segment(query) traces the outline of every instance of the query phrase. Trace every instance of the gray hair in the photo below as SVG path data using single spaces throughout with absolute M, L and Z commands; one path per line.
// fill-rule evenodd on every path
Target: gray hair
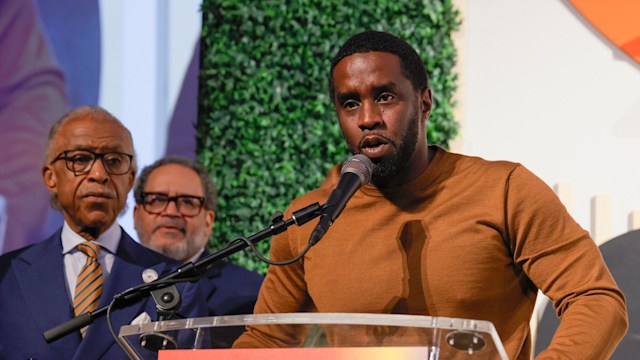
M 154 170 L 164 165 L 174 164 L 183 166 L 192 169 L 199 177 L 201 182 L 205 200 L 204 205 L 207 210 L 216 210 L 217 202 L 216 188 L 211 179 L 210 175 L 202 165 L 195 161 L 186 158 L 174 156 L 170 156 L 158 160 L 152 164 L 142 169 L 134 187 L 134 195 L 136 204 L 143 204 L 143 199 L 144 187 L 145 187 L 149 177 Z
M 49 131 L 45 152 L 44 160 L 46 165 L 53 159 L 54 154 L 51 153 L 54 147 L 54 139 L 61 127 L 68 121 L 84 116 L 88 115 L 93 118 L 113 121 L 120 125 L 123 128 L 133 144 L 132 136 L 130 132 L 122 123 L 122 122 L 109 112 L 100 106 L 92 106 L 86 105 L 84 106 L 76 107 L 65 114 L 54 123 L 52 125 Z M 136 168 L 136 159 L 135 154 L 131 166 L 135 173 Z

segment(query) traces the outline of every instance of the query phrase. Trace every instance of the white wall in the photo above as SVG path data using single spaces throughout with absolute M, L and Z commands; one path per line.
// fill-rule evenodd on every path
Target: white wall
M 465 21 L 462 42 L 462 93 L 463 135 L 455 150 L 489 159 L 504 159 L 522 163 L 551 186 L 557 183 L 569 183 L 573 188 L 573 207 L 569 210 L 586 230 L 590 225 L 590 200 L 597 194 L 610 194 L 612 211 L 611 237 L 627 232 L 628 213 L 640 209 L 640 66 L 604 39 L 563 0 L 459 0 Z
M 166 143 L 167 127 L 188 65 L 201 28 L 200 0 L 101 0 L 100 5 L 102 30 L 102 66 L 99 104 L 119 118 L 132 133 L 137 154 L 139 169 L 163 156 Z M 130 193 L 128 204 L 129 210 L 119 218 L 119 222 L 131 236 L 136 237 L 133 227 L 132 210 L 135 203 Z

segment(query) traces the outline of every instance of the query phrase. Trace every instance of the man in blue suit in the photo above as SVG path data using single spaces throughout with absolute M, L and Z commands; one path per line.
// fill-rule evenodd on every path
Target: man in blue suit
M 0 358 L 15 359 L 112 359 L 127 358 L 109 333 L 105 317 L 87 327 L 84 333 L 77 331 L 49 344 L 44 339 L 43 332 L 63 323 L 77 315 L 109 304 L 114 295 L 141 283 L 143 270 L 150 268 L 161 274 L 176 266 L 175 262 L 136 243 L 117 224 L 116 217 L 125 206 L 127 194 L 134 183 L 136 165 L 131 134 L 117 119 L 103 109 L 96 107 L 81 107 L 73 110 L 56 122 L 50 130 L 42 173 L 45 185 L 52 194 L 52 205 L 61 211 L 66 222 L 51 238 L 4 255 L 0 259 Z M 153 320 L 156 315 L 153 300 L 147 299 L 137 304 L 112 312 L 112 321 L 117 332 L 120 326 L 129 324 L 143 313 L 147 313 Z M 198 288 L 188 284 L 183 291 L 183 306 L 179 313 L 189 316 L 198 316 L 195 297 L 200 295 Z M 84 287 L 80 280 L 89 272 L 96 278 L 95 288 Z M 94 302 L 81 309 L 77 303 L 86 296 Z M 94 252 L 84 252 L 79 244 L 93 248 Z
M 211 233 L 215 216 L 216 198 L 216 191 L 208 173 L 200 164 L 188 159 L 177 157 L 168 157 L 157 161 L 142 170 L 134 189 L 136 204 L 134 211 L 135 228 L 142 244 L 181 262 L 196 261 L 209 255 L 206 246 Z M 219 261 L 200 281 L 201 288 L 205 291 L 210 316 L 242 314 L 251 314 L 263 279 L 261 275 L 224 261 Z

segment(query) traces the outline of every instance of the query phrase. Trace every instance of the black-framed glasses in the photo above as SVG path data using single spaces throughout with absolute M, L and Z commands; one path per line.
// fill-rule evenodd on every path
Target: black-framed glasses
M 52 164 L 60 160 L 65 160 L 66 168 L 74 173 L 74 176 L 88 174 L 97 159 L 101 159 L 106 172 L 112 175 L 122 175 L 127 173 L 130 169 L 132 161 L 133 155 L 120 152 L 112 152 L 98 153 L 87 150 L 65 150 L 49 163 Z
M 142 204 L 144 209 L 151 214 L 160 214 L 165 210 L 170 202 L 174 202 L 179 213 L 185 216 L 195 216 L 199 214 L 204 204 L 205 199 L 204 197 L 200 197 L 188 195 L 184 195 L 169 197 L 168 195 L 161 193 L 142 193 Z

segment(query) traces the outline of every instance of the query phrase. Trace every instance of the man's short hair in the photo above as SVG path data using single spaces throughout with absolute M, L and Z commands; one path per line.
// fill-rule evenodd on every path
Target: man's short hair
M 190 159 L 174 156 L 170 156 L 161 159 L 142 169 L 140 174 L 136 181 L 136 184 L 134 188 L 134 195 L 136 204 L 142 204 L 144 189 L 149 177 L 154 170 L 164 165 L 175 164 L 189 168 L 196 172 L 199 177 L 201 182 L 205 200 L 204 205 L 207 210 L 216 210 L 217 201 L 216 188 L 211 179 L 210 175 L 202 165 Z
M 371 52 L 385 52 L 393 54 L 399 57 L 401 66 L 401 72 L 412 84 L 415 91 L 424 91 L 428 86 L 428 79 L 426 69 L 420 57 L 414 48 L 402 39 L 389 33 L 376 31 L 366 31 L 355 35 L 346 41 L 341 47 L 331 63 L 331 67 L 329 77 L 329 90 L 332 103 L 335 96 L 335 92 L 333 80 L 333 75 L 335 67 L 341 60 L 353 54 Z
M 109 112 L 100 106 L 82 106 L 72 109 L 61 117 L 54 123 L 52 125 L 49 131 L 45 152 L 45 158 L 44 156 L 45 165 L 51 162 L 56 154 L 51 153 L 54 146 L 54 139 L 60 128 L 68 121 L 82 116 L 91 115 L 96 118 L 108 119 L 117 123 L 125 130 L 131 140 L 133 139 L 130 132 L 122 123 L 122 122 Z M 136 162 L 135 153 L 132 161 L 132 168 L 135 173 L 136 167 Z

